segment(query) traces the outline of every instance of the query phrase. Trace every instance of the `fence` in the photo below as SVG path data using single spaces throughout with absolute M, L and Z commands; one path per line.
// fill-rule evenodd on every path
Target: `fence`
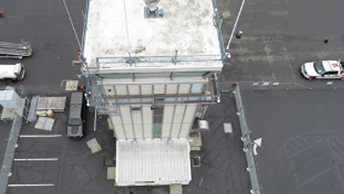
M 13 114 L 15 114 L 9 137 L 7 141 L 7 145 L 3 160 L 2 167 L 0 174 L 0 194 L 5 194 L 6 192 L 8 182 L 9 178 L 12 174 L 10 171 L 11 171 L 12 162 L 14 157 L 15 148 L 17 147 L 17 143 L 18 137 L 19 136 L 22 123 L 22 118 L 15 113 Z
M 12 175 L 10 171 L 11 171 L 12 162 L 14 157 L 15 149 L 17 147 L 17 143 L 18 137 L 19 136 L 22 123 L 22 118 L 18 114 L 14 112 L 13 122 L 11 128 L 11 130 L 9 136 L 7 140 L 7 143 L 0 174 L 0 194 L 5 194 L 6 192 L 8 181 L 10 176 Z M 23 109 L 23 115 L 25 118 L 27 110 L 27 109 L 29 105 L 28 94 L 21 84 L 20 86 L 12 87 L 0 87 L 0 89 L 7 90 L 15 90 L 18 95 L 22 98 L 25 98 L 25 103 Z
M 250 136 L 251 131 L 249 131 L 246 120 L 244 107 L 243 104 L 240 91 L 240 88 L 239 83 L 236 88 L 233 92 L 235 96 L 236 103 L 238 112 L 236 113 L 239 117 L 241 131 L 242 135 L 241 139 L 243 142 L 243 146 L 244 146 L 243 150 L 246 154 L 247 161 L 248 165 L 247 170 L 249 173 L 252 189 L 249 191 L 253 194 L 262 194 L 258 179 L 257 169 L 253 152 L 253 147 L 255 143 L 251 141 Z

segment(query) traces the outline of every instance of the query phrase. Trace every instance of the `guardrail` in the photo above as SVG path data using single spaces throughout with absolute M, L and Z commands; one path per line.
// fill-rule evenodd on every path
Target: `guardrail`
M 14 156 L 15 149 L 17 146 L 17 142 L 21 127 L 22 122 L 22 118 L 15 113 L 11 130 L 10 135 L 7 141 L 7 145 L 5 153 L 0 174 L 0 194 L 5 194 L 6 192 L 8 182 L 9 178 L 12 174 L 11 172 L 11 168 Z
M 260 185 L 259 185 L 257 169 L 253 152 L 253 146 L 255 143 L 251 141 L 250 136 L 251 131 L 249 131 L 248 126 L 246 120 L 244 107 L 241 96 L 239 83 L 233 91 L 235 97 L 237 108 L 237 114 L 239 118 L 241 131 L 242 135 L 241 139 L 243 142 L 243 146 L 244 146 L 243 150 L 246 154 L 247 161 L 248 165 L 247 170 L 249 173 L 252 188 L 249 193 L 256 194 L 262 194 Z

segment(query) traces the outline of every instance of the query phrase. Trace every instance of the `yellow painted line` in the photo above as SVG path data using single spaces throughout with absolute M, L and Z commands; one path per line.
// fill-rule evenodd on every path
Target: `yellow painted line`
M 305 86 L 304 86 L 300 84 L 296 83 L 294 84 L 304 88 L 309 89 L 311 90 L 312 88 Z

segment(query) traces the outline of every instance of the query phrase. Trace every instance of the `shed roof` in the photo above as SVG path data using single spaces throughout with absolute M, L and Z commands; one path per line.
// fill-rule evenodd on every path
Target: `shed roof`
M 123 140 L 117 141 L 116 182 L 120 185 L 126 182 L 163 182 L 170 181 L 175 183 L 180 182 L 191 181 L 191 172 L 189 150 L 189 142 L 185 137 L 180 139 L 164 140 L 160 139 L 146 140 L 137 140 L 135 145 L 132 141 L 125 141 Z

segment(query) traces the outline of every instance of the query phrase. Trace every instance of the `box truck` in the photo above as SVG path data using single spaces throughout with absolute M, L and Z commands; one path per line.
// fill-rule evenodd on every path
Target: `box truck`
M 24 66 L 20 63 L 16 63 L 18 64 L 10 65 L 0 65 L 0 79 L 10 79 L 14 81 L 20 80 L 24 80 L 23 79 L 25 75 L 25 70 Z

